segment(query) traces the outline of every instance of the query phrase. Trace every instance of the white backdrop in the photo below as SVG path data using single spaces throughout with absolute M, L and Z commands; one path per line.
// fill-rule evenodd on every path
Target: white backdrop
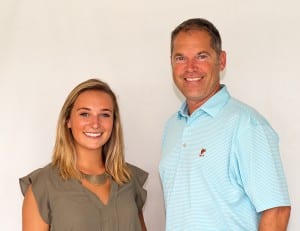
M 299 5 L 298 1 L 256 0 L 247 1 L 191 0 L 181 1 L 177 0 L 153 1 L 129 0 L 125 1 L 103 0 L 99 1 L 93 0 L 2 0 L 0 4 L 0 152 L 1 156 L 0 171 L 2 178 L 0 194 L 0 210 L 1 230 L 21 231 L 21 206 L 23 198 L 19 189 L 18 178 L 49 162 L 54 141 L 57 117 L 66 96 L 72 88 L 80 82 L 92 77 L 100 78 L 108 82 L 118 95 L 125 135 L 127 161 L 134 163 L 151 173 L 146 185 L 148 193 L 144 214 L 149 231 L 162 231 L 164 227 L 164 209 L 161 185 L 158 174 L 158 165 L 160 158 L 160 143 L 164 121 L 179 107 L 182 99 L 178 95 L 173 85 L 170 72 L 169 49 L 170 32 L 178 24 L 187 18 L 196 17 L 205 17 L 214 22 L 219 29 L 223 38 L 223 48 L 227 51 L 228 61 L 223 80 L 228 87 L 232 95 L 253 106 L 267 118 L 280 135 L 281 143 L 282 159 L 286 173 L 293 208 L 290 222 L 289 230 L 300 230 L 299 216 L 300 212 L 300 187 L 296 180 L 300 172 L 299 163 L 300 112 L 298 99 L 300 95 L 298 90 L 300 82 L 298 73 L 300 48 Z

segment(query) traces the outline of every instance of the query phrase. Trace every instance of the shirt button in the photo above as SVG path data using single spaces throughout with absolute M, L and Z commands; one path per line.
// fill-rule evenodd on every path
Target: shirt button
M 181 146 L 186 147 L 187 146 L 186 143 L 182 143 L 184 144 Z

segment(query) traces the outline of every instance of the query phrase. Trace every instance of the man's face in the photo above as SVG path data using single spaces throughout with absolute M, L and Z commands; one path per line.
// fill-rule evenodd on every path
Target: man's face
M 178 88 L 186 98 L 190 114 L 204 103 L 220 89 L 220 82 L 219 73 L 225 68 L 226 60 L 226 54 L 223 50 L 219 56 L 210 45 L 211 40 L 210 35 L 205 30 L 191 30 L 186 32 L 180 32 L 175 38 L 173 42 L 173 51 L 171 55 L 173 78 L 175 83 Z

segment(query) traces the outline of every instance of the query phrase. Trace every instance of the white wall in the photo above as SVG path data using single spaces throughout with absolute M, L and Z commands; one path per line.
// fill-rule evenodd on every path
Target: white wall
M 164 212 L 162 192 L 158 174 L 158 165 L 160 157 L 160 142 L 164 121 L 177 109 L 181 101 L 174 89 L 171 78 L 169 56 L 169 39 L 171 30 L 182 21 L 191 17 L 205 17 L 214 22 L 222 34 L 224 47 L 228 54 L 228 62 L 223 81 L 234 96 L 253 106 L 266 116 L 281 137 L 282 160 L 285 168 L 293 207 L 289 230 L 300 230 L 300 186 L 295 182 L 300 172 L 299 161 L 300 113 L 297 89 L 300 83 L 298 71 L 300 50 L 299 3 L 295 0 L 278 1 L 274 0 L 253 0 L 249 1 L 189 0 L 142 1 L 136 0 L 119 1 L 107 0 L 74 0 L 70 1 L 52 0 L 8 0 L 0 3 L 0 133 L 0 173 L 2 177 L 0 195 L 1 204 L 0 209 L 1 230 L 21 230 L 21 210 L 22 196 L 19 189 L 18 178 L 50 161 L 58 113 L 69 91 L 80 82 L 91 77 L 98 77 L 108 82 L 118 95 L 125 134 L 127 160 L 138 165 L 151 173 L 147 182 L 148 198 L 144 212 L 149 231 L 162 231 L 164 226 Z

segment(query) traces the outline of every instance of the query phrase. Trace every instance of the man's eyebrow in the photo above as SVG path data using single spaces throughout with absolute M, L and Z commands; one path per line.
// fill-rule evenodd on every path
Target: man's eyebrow
M 206 51 L 201 51 L 197 53 L 197 55 L 206 54 L 210 56 L 212 55 L 208 52 Z
M 198 55 L 205 54 L 209 56 L 211 56 L 211 54 L 209 52 L 205 51 L 200 51 L 196 54 Z M 174 52 L 173 57 L 179 56 L 183 56 L 185 55 L 179 52 L 176 53 L 175 54 Z
M 181 53 L 177 52 L 178 53 L 174 53 L 172 56 L 174 57 L 179 56 L 185 56 Z

